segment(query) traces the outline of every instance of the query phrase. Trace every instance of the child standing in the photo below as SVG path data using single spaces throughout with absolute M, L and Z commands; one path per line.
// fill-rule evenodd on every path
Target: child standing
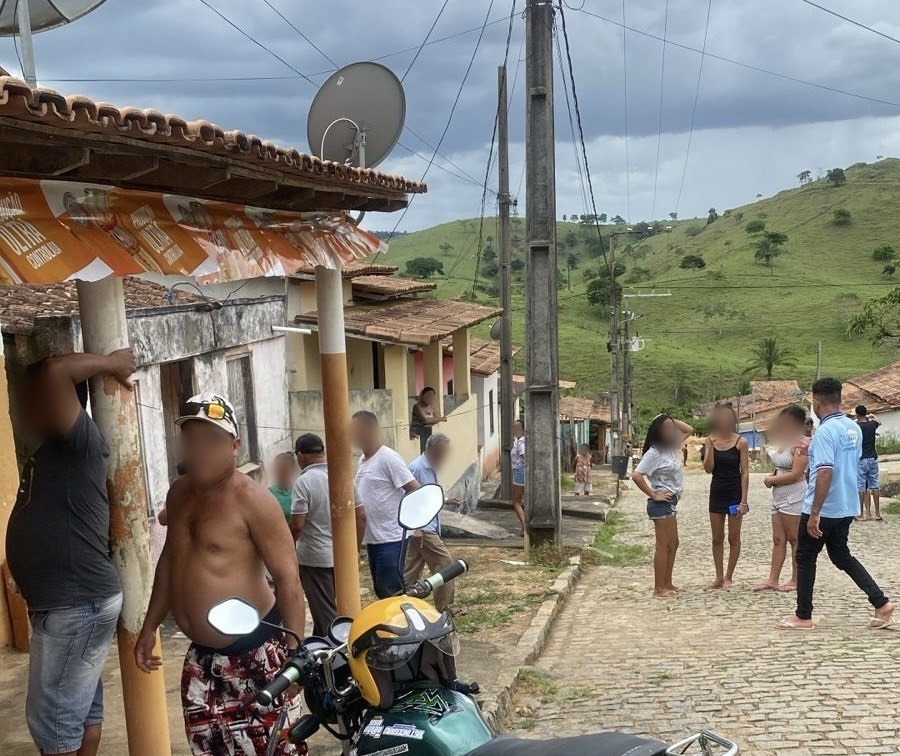
M 678 543 L 676 511 L 678 502 L 683 492 L 683 467 L 681 447 L 685 439 L 694 432 L 691 426 L 666 414 L 660 414 L 653 419 L 648 429 L 643 448 L 643 456 L 632 474 L 632 479 L 641 491 L 647 495 L 647 515 L 654 523 L 656 539 L 654 561 L 654 597 L 663 598 L 675 595 L 679 589 L 674 586 L 672 578 Z
M 590 495 L 592 492 L 592 460 L 589 444 L 580 444 L 579 451 L 575 458 L 575 495 Z

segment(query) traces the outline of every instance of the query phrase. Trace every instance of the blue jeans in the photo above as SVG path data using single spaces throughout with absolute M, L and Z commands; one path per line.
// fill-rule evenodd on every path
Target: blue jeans
M 51 754 L 78 750 L 82 744 L 85 727 L 103 722 L 103 690 L 101 676 L 122 606 L 122 593 L 113 597 L 70 608 L 30 612 L 32 632 L 29 666 L 29 680 L 26 704 L 26 718 L 32 738 L 40 751 Z
M 402 541 L 374 544 L 367 544 L 367 549 L 370 571 L 376 596 L 380 599 L 387 598 L 401 593 L 404 589 L 403 580 L 400 564 Z

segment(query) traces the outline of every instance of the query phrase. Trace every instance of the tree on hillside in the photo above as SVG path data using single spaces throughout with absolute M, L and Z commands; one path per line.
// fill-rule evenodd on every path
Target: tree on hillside
M 484 277 L 488 279 L 496 279 L 499 274 L 499 264 L 494 260 L 485 260 L 481 267 L 481 272 Z
M 786 234 L 780 232 L 766 231 L 761 239 L 753 243 L 755 250 L 754 259 L 758 262 L 763 264 L 767 267 L 774 273 L 773 267 L 776 258 L 784 252 L 783 245 L 787 242 L 788 238 Z
M 719 217 L 715 207 L 709 208 L 708 214 L 707 225 L 711 224 L 718 220 Z
M 586 290 L 586 298 L 590 305 L 606 308 L 611 305 L 610 292 L 610 285 L 607 275 L 592 279 L 587 285 Z M 618 283 L 615 284 L 617 300 L 621 297 L 621 287 Z
M 574 231 L 569 231 L 564 238 L 564 242 L 565 246 L 573 250 L 577 243 L 577 236 Z
M 440 275 L 444 275 L 443 263 L 434 258 L 426 257 L 418 257 L 406 262 L 405 269 L 407 274 L 414 277 L 428 278 L 436 274 Z
M 523 271 L 525 267 L 525 263 L 523 259 L 516 257 L 511 260 L 510 265 L 512 272 L 517 273 Z
M 846 184 L 846 178 L 844 170 L 841 168 L 834 168 L 827 171 L 826 178 L 835 188 Z
M 626 224 L 626 220 L 620 215 L 617 215 L 612 218 L 612 222 L 617 225 L 622 225 Z
M 872 259 L 879 262 L 891 261 L 895 259 L 896 253 L 893 247 L 889 245 L 884 245 L 874 249 L 872 253 Z
M 598 217 L 598 219 L 601 224 L 607 222 L 608 217 L 606 213 L 601 213 Z
M 674 221 L 678 220 L 678 213 L 669 213 L 669 217 Z
M 864 305 L 861 311 L 851 319 L 849 329 L 851 335 L 868 334 L 875 345 L 887 344 L 900 346 L 900 287 L 896 287 L 885 295 L 871 300 Z
M 577 222 L 579 219 L 579 215 L 575 214 L 570 214 L 570 220 L 573 222 Z
M 453 249 L 453 245 L 445 242 L 438 246 L 443 254 L 446 255 Z
M 578 257 L 574 253 L 570 252 L 567 257 L 567 270 L 574 270 L 578 268 Z
M 688 254 L 683 257 L 679 266 L 683 269 L 702 269 L 706 267 L 706 264 L 702 256 L 692 254 Z
M 796 175 L 801 186 L 806 184 L 811 183 L 812 179 L 810 170 L 805 170 Z
M 716 327 L 717 333 L 721 335 L 726 324 L 740 318 L 744 317 L 745 313 L 723 300 L 715 300 L 706 303 L 698 310 L 702 315 L 705 322 L 712 324 Z
M 787 368 L 797 368 L 796 360 L 789 350 L 780 345 L 775 337 L 768 337 L 759 341 L 751 350 L 751 357 L 745 369 L 745 374 L 754 374 L 765 373 L 766 380 L 772 380 L 774 369 L 779 366 Z
M 496 261 L 498 256 L 496 251 L 490 246 L 484 249 L 482 255 L 482 260 L 486 262 L 491 262 Z
M 764 231 L 766 226 L 766 221 L 759 219 L 755 219 L 757 220 L 752 220 L 747 223 L 744 228 L 745 232 L 749 234 L 753 234 L 760 233 Z
M 563 214 L 562 218 L 563 222 L 566 222 L 567 220 L 567 214 Z
M 843 226 L 849 225 L 852 221 L 852 216 L 850 211 L 844 208 L 840 208 L 833 211 L 833 218 L 832 222 L 834 225 Z

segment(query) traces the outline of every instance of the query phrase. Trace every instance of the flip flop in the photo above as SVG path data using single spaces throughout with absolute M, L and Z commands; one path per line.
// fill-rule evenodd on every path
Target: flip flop
M 877 517 L 876 516 L 875 521 L 879 522 L 883 522 L 884 520 L 884 518 L 882 517 Z
M 778 621 L 774 626 L 776 629 L 787 630 L 804 630 L 806 631 L 814 629 L 814 627 L 796 624 L 796 621 L 791 618 L 787 618 Z
M 889 628 L 895 624 L 895 619 L 891 615 L 891 617 L 882 618 L 874 617 L 868 622 L 868 627 L 872 629 L 885 629 Z
M 775 586 L 769 583 L 761 582 L 753 586 L 753 592 L 775 591 L 779 590 L 778 586 Z

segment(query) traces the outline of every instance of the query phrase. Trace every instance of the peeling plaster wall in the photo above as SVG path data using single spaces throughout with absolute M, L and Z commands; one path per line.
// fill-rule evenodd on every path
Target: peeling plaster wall
M 500 412 L 498 400 L 499 392 L 499 374 L 495 373 L 486 377 L 475 374 L 471 375 L 473 393 L 476 397 L 479 405 L 478 420 L 478 444 L 482 479 L 488 476 L 499 466 L 501 450 L 500 445 Z M 494 430 L 491 434 L 490 414 L 491 410 L 490 404 L 491 392 L 493 393 Z
M 139 403 L 138 410 L 140 419 L 142 452 L 146 477 L 146 485 L 150 506 L 154 512 L 158 512 L 164 505 L 170 482 L 168 476 L 168 461 L 166 443 L 166 431 L 163 418 L 160 378 L 160 370 L 158 365 L 149 365 L 139 369 L 135 376 Z
M 292 447 L 292 436 L 288 405 L 288 379 L 286 373 L 285 339 L 280 336 L 251 344 L 254 397 L 257 423 L 257 438 L 262 462 L 268 467 L 272 459 L 280 452 L 289 451 Z

